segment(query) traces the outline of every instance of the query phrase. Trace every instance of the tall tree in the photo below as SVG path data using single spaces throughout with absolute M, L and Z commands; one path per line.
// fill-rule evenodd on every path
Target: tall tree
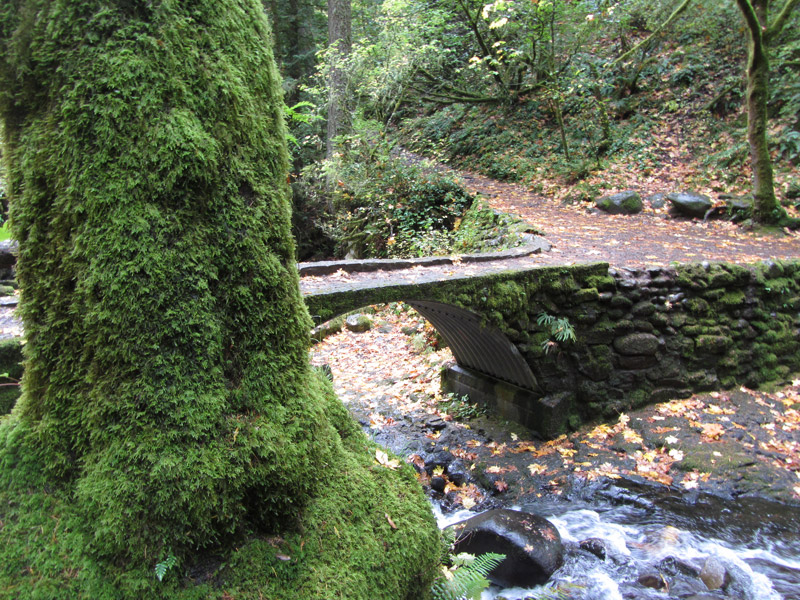
M 335 148 L 335 138 L 350 130 L 351 122 L 351 115 L 347 105 L 348 81 L 346 63 L 352 49 L 352 19 L 351 0 L 328 0 L 329 80 L 327 122 L 327 137 L 326 154 L 327 158 L 332 158 Z
M 324 3 L 319 0 L 289 0 L 285 1 L 265 0 L 265 6 L 272 19 L 275 42 L 275 56 L 283 76 L 287 105 L 292 106 L 301 100 L 301 88 L 314 74 L 316 67 L 316 52 L 326 43 L 326 35 L 324 15 Z
M 0 8 L 0 115 L 3 119 L 13 233 L 20 244 L 18 271 L 27 344 L 22 396 L 11 416 L 0 421 L 0 587 L 16 597 L 93 598 L 220 597 L 226 589 L 242 589 L 253 598 L 416 598 L 424 593 L 436 561 L 438 536 L 427 504 L 408 469 L 396 471 L 374 464 L 374 452 L 323 379 L 309 367 L 307 354 L 310 320 L 299 293 L 286 181 L 288 166 L 279 82 L 273 62 L 265 13 L 257 0 L 138 1 L 124 0 L 19 0 Z M 156 562 L 183 565 L 185 576 L 161 585 L 152 574 Z M 212 590 L 200 582 L 209 556 L 228 565 Z M 290 548 L 291 566 L 276 558 L 275 534 Z
M 747 100 L 748 127 L 747 132 L 751 161 L 755 219 L 763 223 L 776 223 L 782 220 L 784 213 L 775 196 L 772 164 L 767 137 L 767 125 L 768 115 L 767 106 L 769 82 L 769 62 L 768 51 L 770 42 L 780 33 L 800 0 L 785 0 L 774 21 L 770 24 L 770 0 L 736 0 L 746 23 L 748 34 Z

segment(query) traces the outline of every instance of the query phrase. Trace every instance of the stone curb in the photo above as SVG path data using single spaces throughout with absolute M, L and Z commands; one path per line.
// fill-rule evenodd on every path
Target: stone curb
M 412 268 L 418 266 L 426 267 L 453 264 L 457 262 L 466 263 L 473 263 L 518 258 L 549 251 L 552 245 L 542 237 L 534 236 L 532 240 L 520 247 L 497 252 L 448 256 L 427 257 L 407 259 L 375 259 L 353 260 L 306 262 L 298 263 L 297 267 L 301 276 L 314 275 L 325 275 L 334 273 L 340 270 L 350 273 L 359 272 L 388 271 Z

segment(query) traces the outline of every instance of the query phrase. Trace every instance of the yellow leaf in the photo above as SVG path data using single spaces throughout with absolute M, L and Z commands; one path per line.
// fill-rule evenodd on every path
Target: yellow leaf
M 532 476 L 544 474 L 547 470 L 545 466 L 540 464 L 529 464 L 527 468 Z
M 389 459 L 388 454 L 384 451 L 380 449 L 376 449 L 375 455 L 375 459 L 377 463 L 385 467 L 392 469 L 398 469 L 400 465 L 399 460 L 395 459 Z

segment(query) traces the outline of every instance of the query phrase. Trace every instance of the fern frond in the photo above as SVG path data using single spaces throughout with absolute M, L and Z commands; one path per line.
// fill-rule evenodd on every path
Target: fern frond
M 432 588 L 434 600 L 478 600 L 483 590 L 489 586 L 488 574 L 505 559 L 505 555 L 493 553 L 487 553 L 478 556 L 469 564 L 455 570 L 451 579 L 443 578 L 435 582 Z
M 156 564 L 154 569 L 157 577 L 159 581 L 162 581 L 164 576 L 166 572 L 177 564 L 177 559 L 174 555 L 170 554 L 166 559 Z

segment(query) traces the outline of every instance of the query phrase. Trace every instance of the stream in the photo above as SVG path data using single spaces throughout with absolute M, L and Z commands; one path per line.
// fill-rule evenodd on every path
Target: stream
M 795 507 L 757 498 L 740 499 L 734 502 L 707 495 L 681 494 L 671 490 L 621 481 L 607 481 L 575 486 L 566 499 L 550 499 L 526 505 L 508 507 L 545 517 L 556 526 L 566 547 L 565 565 L 556 572 L 547 585 L 529 589 L 501 589 L 494 587 L 483 593 L 482 600 L 521 600 L 531 598 L 559 598 L 555 591 L 561 588 L 567 598 L 583 600 L 676 599 L 797 600 L 800 596 L 800 511 Z M 722 590 L 709 591 L 699 575 L 708 559 L 714 560 L 727 571 L 729 580 Z M 434 510 L 441 528 L 469 518 L 477 513 L 463 510 L 445 514 L 434 503 Z M 593 539 L 606 553 L 603 559 L 579 547 L 579 542 Z M 639 582 L 648 578 L 661 589 L 654 589 Z

